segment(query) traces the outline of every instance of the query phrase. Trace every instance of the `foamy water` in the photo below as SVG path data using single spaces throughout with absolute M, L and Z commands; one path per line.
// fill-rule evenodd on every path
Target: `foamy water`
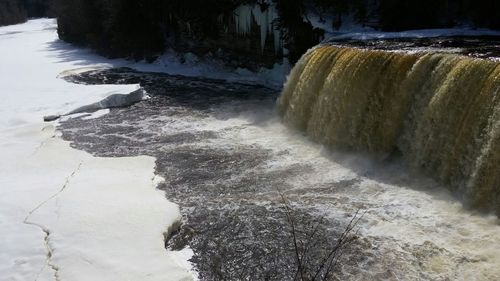
M 244 241 L 250 241 L 253 248 L 272 248 L 280 244 L 275 240 L 266 240 L 266 229 L 261 229 L 241 240 L 237 236 L 242 230 L 226 233 L 227 229 L 243 225 L 249 228 L 264 225 L 270 232 L 287 234 L 287 224 L 279 220 L 279 191 L 283 192 L 295 209 L 313 216 L 325 216 L 329 220 L 326 226 L 335 229 L 342 228 L 359 209 L 364 214 L 357 227 L 359 237 L 340 265 L 338 276 L 341 280 L 500 280 L 500 274 L 500 226 L 497 217 L 476 213 L 464 207 L 446 188 L 427 177 L 409 171 L 398 158 L 377 158 L 367 155 L 334 151 L 314 143 L 305 135 L 284 126 L 275 110 L 274 100 L 268 95 L 259 95 L 261 89 L 210 81 L 182 79 L 150 74 L 135 74 L 145 80 L 146 89 L 153 98 L 126 109 L 114 110 L 108 115 L 93 120 L 73 119 L 63 124 L 63 137 L 73 141 L 74 146 L 98 155 L 117 156 L 144 154 L 157 156 L 157 172 L 167 180 L 162 189 L 166 190 L 168 198 L 179 204 L 184 215 L 186 228 L 181 236 L 195 235 L 193 240 L 186 240 L 195 252 L 195 266 L 200 272 L 201 279 L 213 278 L 211 261 L 225 255 L 224 265 L 235 271 L 248 268 L 255 277 L 261 269 L 255 267 L 265 256 L 240 260 L 239 248 L 254 251 Z M 185 238 L 174 237 L 178 246 Z M 235 261 L 239 262 L 233 268 L 230 264 Z M 251 93 L 242 97 L 242 91 Z M 277 271 L 282 268 L 270 268 Z

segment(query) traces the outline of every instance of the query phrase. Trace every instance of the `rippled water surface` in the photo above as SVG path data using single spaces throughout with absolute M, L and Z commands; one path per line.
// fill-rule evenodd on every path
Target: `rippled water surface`
M 481 58 L 496 61 L 500 61 L 500 37 L 496 36 L 453 36 L 455 37 L 417 38 L 378 39 L 366 40 L 356 40 L 348 39 L 338 40 L 331 42 L 338 46 L 342 46 L 359 47 L 374 50 L 378 50 L 404 52 L 427 52 L 429 51 L 445 53 L 453 53 L 477 58 Z

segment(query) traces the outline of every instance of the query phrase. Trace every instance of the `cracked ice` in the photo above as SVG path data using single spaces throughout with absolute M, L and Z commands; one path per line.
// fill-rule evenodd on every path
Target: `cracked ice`
M 155 158 L 143 157 L 116 159 L 97 158 L 72 148 L 59 138 L 54 126 L 41 121 L 44 115 L 64 113 L 81 106 L 93 103 L 113 94 L 127 94 L 137 89 L 137 85 L 126 85 L 88 86 L 71 84 L 57 78 L 58 74 L 66 70 L 78 67 L 104 67 L 119 63 L 115 61 L 108 61 L 58 41 L 53 20 L 44 19 L 29 22 L 25 24 L 0 28 L 0 51 L 2 55 L 0 67 L 0 156 L 0 267 L 0 281 L 41 280 L 192 280 L 188 262 L 174 257 L 182 256 L 175 253 L 169 253 L 164 248 L 163 234 L 180 219 L 178 207 L 165 199 L 163 193 L 157 190 L 151 181 Z

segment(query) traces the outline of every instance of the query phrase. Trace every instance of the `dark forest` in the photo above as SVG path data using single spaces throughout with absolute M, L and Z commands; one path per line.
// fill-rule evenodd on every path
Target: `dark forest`
M 265 1 L 247 0 L 147 0 L 141 1 L 125 0 L 0 0 L 0 25 L 20 23 L 31 17 L 56 16 L 58 20 L 60 38 L 68 42 L 89 47 L 108 57 L 124 57 L 137 60 L 145 59 L 152 60 L 168 47 L 181 52 L 189 51 L 202 55 L 212 50 L 221 48 L 229 52 L 237 52 L 241 58 L 241 50 L 252 50 L 254 46 L 243 42 L 235 47 L 231 47 L 236 40 L 245 41 L 231 32 L 234 9 L 242 4 L 260 3 L 263 9 L 270 4 Z M 322 30 L 315 30 L 305 15 L 310 7 L 318 8 L 334 29 L 340 27 L 346 15 L 351 15 L 359 25 L 369 26 L 382 31 L 397 31 L 413 29 L 453 27 L 459 25 L 496 29 L 500 28 L 500 2 L 493 0 L 463 0 L 459 1 L 441 0 L 303 0 L 272 0 L 279 12 L 279 18 L 274 26 L 283 31 L 282 36 L 292 62 L 297 60 L 307 49 L 316 44 L 322 39 Z M 258 58 L 263 61 L 272 61 L 276 58 L 271 51 Z

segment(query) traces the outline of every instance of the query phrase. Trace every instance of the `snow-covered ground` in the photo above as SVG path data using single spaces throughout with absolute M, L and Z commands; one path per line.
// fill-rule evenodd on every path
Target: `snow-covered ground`
M 247 69 L 242 68 L 234 69 L 229 68 L 223 65 L 223 62 L 209 57 L 201 58 L 191 53 L 180 55 L 171 50 L 167 50 L 164 54 L 151 64 L 144 63 L 128 65 L 127 66 L 141 71 L 164 72 L 171 74 L 175 74 L 192 77 L 200 77 L 225 80 L 232 82 L 241 82 L 255 84 L 265 85 L 272 88 L 281 89 L 286 77 L 292 68 L 286 59 L 281 63 L 275 63 L 272 69 L 262 68 L 257 72 L 253 72 Z
M 54 20 L 42 19 L 19 25 L 0 28 L 0 268 L 0 281 L 30 280 L 193 280 L 188 261 L 190 252 L 167 252 L 164 247 L 164 234 L 181 219 L 178 207 L 166 200 L 163 193 L 154 188 L 161 179 L 154 176 L 154 158 L 144 157 L 106 159 L 93 157 L 86 153 L 72 149 L 68 143 L 60 139 L 53 123 L 43 123 L 43 116 L 66 113 L 75 108 L 98 101 L 112 94 L 127 94 L 137 89 L 138 85 L 126 85 L 88 86 L 72 84 L 57 78 L 60 73 L 69 69 L 120 66 L 127 65 L 125 61 L 110 61 L 71 46 L 58 40 Z

